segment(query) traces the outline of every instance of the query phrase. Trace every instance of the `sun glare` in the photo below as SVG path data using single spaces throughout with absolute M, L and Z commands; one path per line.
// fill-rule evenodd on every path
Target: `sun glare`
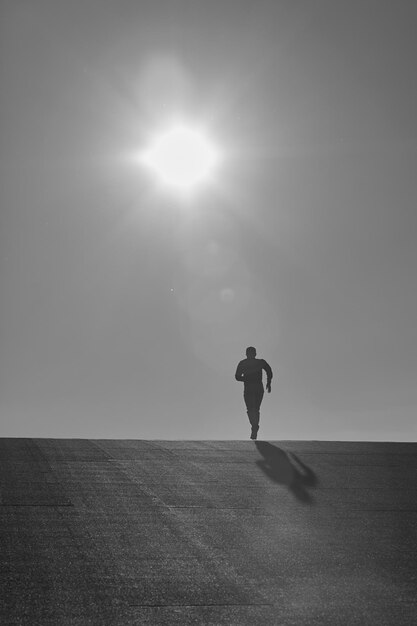
M 208 180 L 212 174 L 218 161 L 217 150 L 205 134 L 197 129 L 184 126 L 177 126 L 156 137 L 150 147 L 142 156 L 142 162 L 164 183 L 182 190 L 188 190 Z

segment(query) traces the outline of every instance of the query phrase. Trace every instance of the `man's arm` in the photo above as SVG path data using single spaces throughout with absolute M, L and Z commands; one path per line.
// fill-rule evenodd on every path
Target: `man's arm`
M 266 388 L 269 394 L 271 391 L 271 383 L 273 376 L 272 370 L 269 364 L 264 360 L 263 361 L 263 369 L 265 370 L 267 377 L 267 381 Z
M 239 363 L 237 367 L 235 375 L 235 379 L 238 381 L 243 381 L 244 377 L 244 374 L 243 369 L 241 365 L 241 363 Z

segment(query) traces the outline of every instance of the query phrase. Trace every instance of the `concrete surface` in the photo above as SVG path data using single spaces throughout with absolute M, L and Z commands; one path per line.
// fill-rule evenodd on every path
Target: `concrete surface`
M 207 625 L 411 625 L 417 623 L 417 444 L 383 443 L 199 441 L 0 439 L 1 625 L 96 625 L 127 626 L 132 624 Z

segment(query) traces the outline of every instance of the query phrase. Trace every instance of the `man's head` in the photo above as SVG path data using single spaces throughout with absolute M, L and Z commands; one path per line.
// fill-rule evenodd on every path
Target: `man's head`
M 246 350 L 246 354 L 247 358 L 255 358 L 256 356 L 256 348 L 254 347 L 248 347 Z

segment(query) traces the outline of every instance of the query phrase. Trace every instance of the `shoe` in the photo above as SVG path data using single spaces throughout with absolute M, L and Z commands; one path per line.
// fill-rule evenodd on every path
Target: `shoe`
M 250 439 L 255 440 L 256 440 L 257 436 L 257 431 L 253 429 L 252 430 L 251 434 Z

